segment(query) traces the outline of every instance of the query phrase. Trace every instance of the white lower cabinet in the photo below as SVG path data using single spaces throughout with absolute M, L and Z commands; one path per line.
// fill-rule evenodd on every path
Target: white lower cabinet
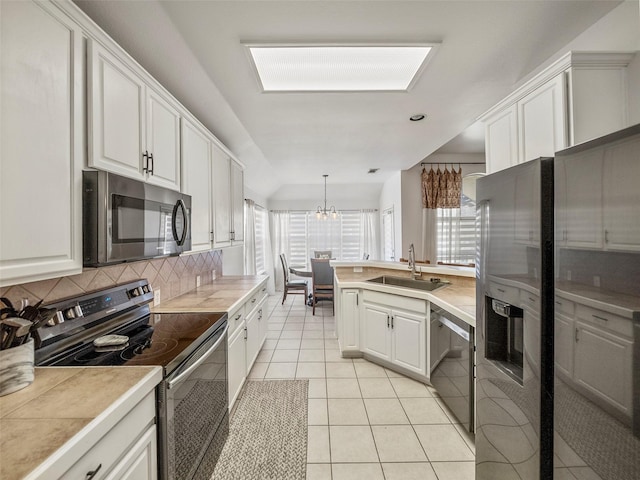
M 412 313 L 392 310 L 391 327 L 391 362 L 420 374 L 426 374 L 426 337 L 425 330 L 426 320 L 425 316 Z
M 154 480 L 158 479 L 157 466 L 157 453 L 155 415 L 156 406 L 155 393 L 153 390 L 142 400 L 109 431 L 83 456 L 60 478 L 79 479 L 92 478 L 96 480 L 102 479 L 109 480 L 123 479 L 148 480 Z
M 577 320 L 575 330 L 575 346 L 574 381 L 611 406 L 630 416 L 632 407 L 632 395 L 631 391 L 632 379 L 632 365 L 633 341 L 584 322 Z
M 555 367 L 557 372 L 569 378 L 573 376 L 574 333 L 574 322 L 572 318 L 556 312 L 554 330 L 554 347 Z
M 229 409 L 231 409 L 239 394 L 247 376 L 251 370 L 266 338 L 267 330 L 267 320 L 268 316 L 266 310 L 267 289 L 266 278 L 252 294 L 246 296 L 243 302 L 229 313 L 228 364 L 229 400 Z
M 413 312 L 383 305 L 369 303 L 365 301 L 363 305 L 363 315 L 361 328 L 363 341 L 362 350 L 366 353 L 418 374 L 426 376 L 426 313 Z M 384 295 L 393 298 L 402 301 L 402 297 Z M 424 301 L 418 301 L 422 308 L 426 309 Z
M 228 378 L 229 400 L 229 408 L 231 409 L 239 393 L 247 375 L 246 360 L 246 340 L 245 335 L 246 333 L 244 325 L 237 329 L 229 339 L 228 350 Z
M 349 351 L 359 351 L 360 347 L 359 341 L 360 315 L 360 290 L 356 289 L 347 289 L 339 291 L 339 300 L 336 306 L 336 311 L 338 311 L 337 319 L 338 338 L 340 347 L 342 352 Z
M 146 433 L 141 437 L 122 460 L 106 478 L 106 480 L 149 480 L 157 478 L 157 434 L 155 425 L 148 429 Z
M 430 353 L 429 351 L 430 365 L 429 369 L 432 373 L 434 369 L 447 354 L 450 350 L 451 338 L 451 330 L 445 326 L 434 316 L 430 322 Z
M 391 346 L 390 329 L 391 311 L 386 308 L 365 303 L 362 333 L 363 331 L 363 351 L 367 353 L 386 360 L 390 360 L 391 356 Z

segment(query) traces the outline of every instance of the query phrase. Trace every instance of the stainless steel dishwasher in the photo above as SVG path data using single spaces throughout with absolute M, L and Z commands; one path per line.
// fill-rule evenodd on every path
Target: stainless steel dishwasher
M 454 414 L 467 431 L 474 434 L 474 400 L 475 396 L 474 385 L 474 327 L 447 311 L 431 303 L 431 336 L 430 343 L 432 364 L 431 377 L 431 382 L 438 392 L 443 401 Z

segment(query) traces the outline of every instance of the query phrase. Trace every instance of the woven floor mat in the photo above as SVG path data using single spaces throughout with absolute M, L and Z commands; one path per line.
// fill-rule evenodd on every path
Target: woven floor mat
M 279 380 L 277 381 L 248 381 L 231 420 L 229 437 L 216 466 L 212 479 L 217 480 L 267 480 L 297 480 L 306 478 L 308 380 Z

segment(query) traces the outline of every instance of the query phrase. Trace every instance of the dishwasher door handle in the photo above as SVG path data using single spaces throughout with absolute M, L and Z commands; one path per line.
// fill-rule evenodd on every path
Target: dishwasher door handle
M 208 351 L 199 358 L 183 372 L 179 374 L 176 378 L 172 380 L 167 383 L 167 388 L 170 389 L 174 388 L 177 385 L 192 372 L 208 359 L 211 353 L 216 350 L 223 340 L 226 340 L 226 334 L 228 330 L 228 324 L 224 329 L 220 337 Z

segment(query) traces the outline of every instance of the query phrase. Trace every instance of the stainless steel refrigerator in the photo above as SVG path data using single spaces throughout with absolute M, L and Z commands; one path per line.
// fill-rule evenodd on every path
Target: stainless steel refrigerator
M 640 124 L 557 153 L 555 157 L 533 160 L 487 176 L 477 181 L 478 234 L 476 348 L 476 480 L 592 479 L 613 480 L 638 480 L 640 476 Z

